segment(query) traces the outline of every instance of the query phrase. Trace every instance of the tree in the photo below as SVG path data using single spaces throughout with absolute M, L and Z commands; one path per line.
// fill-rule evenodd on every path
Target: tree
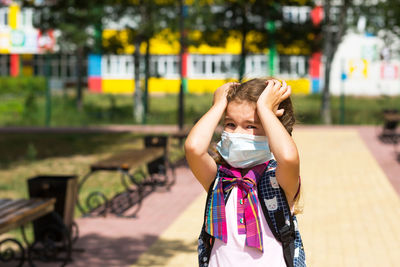
M 330 75 L 332 62 L 338 47 L 344 36 L 349 28 L 359 26 L 356 24 L 363 24 L 365 21 L 365 28 L 368 32 L 377 34 L 382 37 L 388 47 L 393 43 L 393 37 L 400 36 L 400 7 L 397 0 L 389 0 L 379 1 L 378 4 L 373 0 L 358 1 L 352 0 L 341 0 L 338 5 L 333 6 L 333 2 L 337 3 L 337 1 L 325 0 L 324 7 L 325 17 L 323 27 L 323 36 L 325 40 L 324 45 L 325 67 L 325 79 L 322 100 L 321 115 L 323 123 L 328 124 L 332 124 L 330 102 Z M 337 12 L 332 12 L 332 8 L 336 8 Z
M 326 0 L 324 8 L 325 19 L 323 27 L 323 33 L 325 41 L 324 46 L 325 66 L 324 77 L 325 77 L 321 103 L 321 117 L 324 124 L 331 124 L 332 122 L 331 112 L 330 91 L 330 78 L 331 66 L 334 56 L 341 41 L 346 32 L 347 27 L 348 29 L 347 20 L 347 15 L 348 11 L 352 5 L 352 1 L 348 0 L 343 0 L 339 8 L 338 14 L 331 11 L 332 7 L 331 0 Z
M 75 53 L 77 61 L 76 70 L 77 68 L 77 80 L 76 84 L 77 88 L 76 103 L 78 110 L 82 110 L 83 93 L 83 61 L 86 56 L 87 49 L 92 49 L 98 45 L 98 34 L 95 30 L 101 26 L 101 20 L 106 14 L 104 7 L 111 2 L 107 0 L 87 0 L 83 1 L 75 0 L 51 0 L 45 1 L 40 5 L 34 5 L 28 0 L 23 3 L 24 6 L 33 6 L 39 15 L 39 19 L 36 27 L 45 32 L 50 29 L 54 29 L 60 31 L 60 36 L 57 41 L 61 51 L 68 53 Z
M 257 47 L 261 51 L 268 47 L 271 51 L 277 43 L 286 46 L 301 42 L 303 47 L 308 47 L 312 50 L 313 42 L 307 39 L 307 29 L 309 32 L 312 26 L 311 21 L 303 25 L 284 20 L 282 14 L 282 7 L 286 5 L 312 5 L 312 1 L 306 0 L 302 1 L 288 0 L 275 1 L 269 0 L 216 0 L 212 5 L 202 4 L 197 7 L 199 14 L 196 18 L 199 23 L 191 25 L 198 25 L 203 34 L 198 40 L 212 46 L 224 46 L 230 33 L 240 37 L 241 41 L 241 52 L 239 58 L 238 74 L 239 80 L 243 79 L 245 72 L 245 61 L 246 57 L 249 53 L 249 46 Z M 257 38 L 250 40 L 247 38 L 250 32 L 257 35 Z
M 357 10 L 357 15 L 365 20 L 365 27 L 368 32 L 374 33 L 383 39 L 387 50 L 388 50 L 389 54 L 398 53 L 400 52 L 400 48 L 399 44 L 400 38 L 400 6 L 397 0 L 386 0 L 385 1 L 381 1 L 377 4 L 370 3 L 370 1 L 367 1 L 368 4 L 363 6 L 359 6 Z
M 150 39 L 159 33 L 169 25 L 176 19 L 177 4 L 172 0 L 158 1 L 160 0 L 138 0 L 134 1 L 128 0 L 122 0 L 113 6 L 114 20 L 121 23 L 121 27 L 127 31 L 128 35 L 129 43 L 133 44 L 135 49 L 133 54 L 134 68 L 135 91 L 134 96 L 133 115 L 136 122 L 143 123 L 145 118 L 145 114 L 148 108 L 148 81 L 150 77 L 150 48 L 151 44 Z M 140 47 L 142 43 L 146 43 L 146 51 L 144 59 L 144 93 L 141 84 L 141 71 L 140 64 L 141 60 Z M 129 18 L 128 23 L 121 22 L 120 18 Z

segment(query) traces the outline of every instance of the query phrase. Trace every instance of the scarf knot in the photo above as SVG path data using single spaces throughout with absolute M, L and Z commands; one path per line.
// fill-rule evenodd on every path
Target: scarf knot
M 213 191 L 211 197 L 211 201 L 206 212 L 206 219 L 205 224 L 206 228 L 206 232 L 226 243 L 227 241 L 227 232 L 225 206 L 225 202 L 224 195 L 236 186 L 238 194 L 237 213 L 238 234 L 246 234 L 246 245 L 263 251 L 263 245 L 261 227 L 258 212 L 258 199 L 256 195 L 257 182 L 263 174 L 267 166 L 268 162 L 257 165 L 250 169 L 246 175 L 242 176 L 240 170 L 236 168 L 220 166 L 219 170 L 220 174 L 216 187 Z

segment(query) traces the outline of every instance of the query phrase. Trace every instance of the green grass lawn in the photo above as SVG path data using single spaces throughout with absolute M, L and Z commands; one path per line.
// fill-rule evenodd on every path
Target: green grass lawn
M 76 108 L 74 95 L 68 94 L 54 94 L 51 100 L 51 126 L 71 126 L 94 125 L 117 124 L 135 124 L 133 117 L 133 95 L 115 95 L 97 94 L 85 93 L 83 109 L 80 113 Z M 27 108 L 24 105 L 24 99 L 19 97 L 5 98 L 0 103 L 0 126 L 35 125 L 45 125 L 46 105 L 44 96 L 37 96 L 34 104 Z M 167 95 L 163 96 L 153 96 L 149 98 L 148 113 L 146 120 L 146 124 L 176 124 L 178 116 L 177 105 L 178 107 L 178 99 L 176 95 Z M 212 95 L 185 95 L 185 123 L 190 124 L 199 117 L 210 107 L 212 99 Z
M 116 95 L 85 93 L 83 109 L 80 113 L 76 108 L 73 93 L 64 94 L 55 93 L 51 101 L 51 126 L 73 126 L 119 124 L 135 124 L 133 117 L 133 95 Z M 345 101 L 345 124 L 380 124 L 382 119 L 382 110 L 386 108 L 400 108 L 400 96 L 392 97 L 385 96 L 375 97 L 362 97 L 346 96 Z M 13 97 L 3 98 L 0 104 L 0 126 L 37 125 L 45 125 L 45 96 L 39 96 L 26 108 L 23 98 Z M 163 96 L 151 96 L 149 100 L 148 113 L 146 119 L 146 124 L 176 124 L 178 115 L 178 95 L 165 95 Z M 316 94 L 312 95 L 292 95 L 297 121 L 302 124 L 320 124 L 320 103 L 321 95 Z M 187 94 L 184 99 L 185 111 L 185 123 L 190 125 L 205 113 L 211 105 L 212 95 L 208 94 L 201 95 Z M 340 114 L 340 98 L 332 95 L 332 107 L 331 105 L 333 123 L 338 125 Z

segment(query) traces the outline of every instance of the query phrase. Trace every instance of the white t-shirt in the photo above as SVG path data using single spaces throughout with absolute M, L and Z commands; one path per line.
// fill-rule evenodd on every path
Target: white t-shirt
M 263 253 L 256 248 L 245 246 L 246 234 L 238 234 L 237 221 L 237 185 L 232 190 L 225 207 L 226 213 L 227 235 L 228 239 L 226 244 L 220 240 L 216 238 L 212 249 L 209 263 L 209 267 L 241 267 L 245 266 L 258 267 L 286 267 L 283 254 L 281 243 L 275 239 L 264 216 L 260 203 L 258 203 L 258 214 L 261 220 L 261 227 L 262 231 L 264 252 Z

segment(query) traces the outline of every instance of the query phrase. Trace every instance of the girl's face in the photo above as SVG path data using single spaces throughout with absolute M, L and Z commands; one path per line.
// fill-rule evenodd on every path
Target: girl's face
M 266 136 L 260 120 L 257 114 L 256 108 L 256 104 L 251 102 L 245 101 L 232 101 L 228 103 L 225 114 L 224 123 L 224 131 L 231 133 L 237 133 Z

